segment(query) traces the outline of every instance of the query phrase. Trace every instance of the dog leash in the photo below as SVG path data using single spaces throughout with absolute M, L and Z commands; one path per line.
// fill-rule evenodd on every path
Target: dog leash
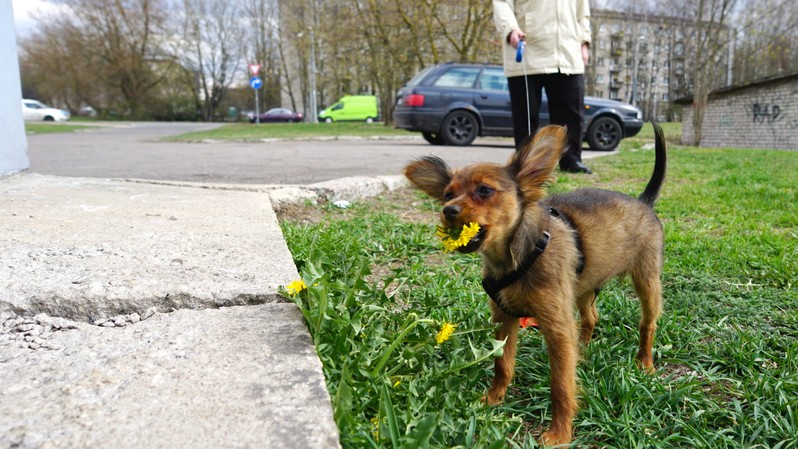
M 521 39 L 518 44 L 516 55 L 516 63 L 521 63 L 524 72 L 525 90 L 525 99 L 527 110 L 527 116 L 528 134 L 527 139 L 532 136 L 531 127 L 531 117 L 529 99 L 528 85 L 528 81 L 526 69 L 526 66 L 523 62 L 523 55 L 525 48 L 525 40 Z

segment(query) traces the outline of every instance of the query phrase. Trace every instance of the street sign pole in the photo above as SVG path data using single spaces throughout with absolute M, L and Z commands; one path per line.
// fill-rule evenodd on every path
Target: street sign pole
M 254 89 L 256 112 L 256 123 L 259 124 L 260 122 L 259 105 L 258 91 L 262 85 L 261 79 L 257 76 L 261 68 L 261 64 L 249 64 L 248 66 L 250 73 L 252 76 L 250 79 L 250 86 Z

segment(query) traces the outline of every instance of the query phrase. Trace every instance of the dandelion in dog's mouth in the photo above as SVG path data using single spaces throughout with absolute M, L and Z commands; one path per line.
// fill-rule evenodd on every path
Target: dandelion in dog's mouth
M 444 252 L 450 252 L 460 247 L 466 246 L 472 238 L 479 234 L 480 228 L 479 224 L 475 222 L 471 222 L 460 229 L 451 228 L 447 229 L 440 225 L 437 226 L 436 234 L 440 239 L 441 237 L 444 248 Z

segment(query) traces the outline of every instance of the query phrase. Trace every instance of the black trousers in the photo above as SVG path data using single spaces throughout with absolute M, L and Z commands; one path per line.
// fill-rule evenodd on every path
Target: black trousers
M 542 93 L 542 89 L 545 89 L 548 101 L 549 123 L 567 127 L 567 142 L 568 148 L 561 158 L 560 163 L 561 168 L 573 167 L 577 162 L 581 162 L 581 151 L 582 147 L 584 103 L 584 75 L 569 75 L 558 73 L 552 74 L 528 75 L 525 83 L 524 76 L 512 77 L 508 78 L 512 112 L 514 133 L 516 150 L 520 149 L 524 142 L 535 133 L 539 126 L 539 115 Z

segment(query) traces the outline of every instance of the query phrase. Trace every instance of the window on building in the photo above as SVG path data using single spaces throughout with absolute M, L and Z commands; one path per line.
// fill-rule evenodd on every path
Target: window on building
M 596 81 L 597 83 L 601 83 L 604 82 L 604 74 L 598 74 L 596 77 Z
M 603 57 L 599 57 L 597 60 L 597 66 L 600 67 L 604 67 L 605 63 L 605 58 Z
M 604 94 L 602 90 L 596 90 L 595 92 L 595 96 L 599 97 L 603 97 L 604 95 Z
M 662 101 L 669 101 L 669 97 L 668 93 L 663 93 L 662 96 Z

